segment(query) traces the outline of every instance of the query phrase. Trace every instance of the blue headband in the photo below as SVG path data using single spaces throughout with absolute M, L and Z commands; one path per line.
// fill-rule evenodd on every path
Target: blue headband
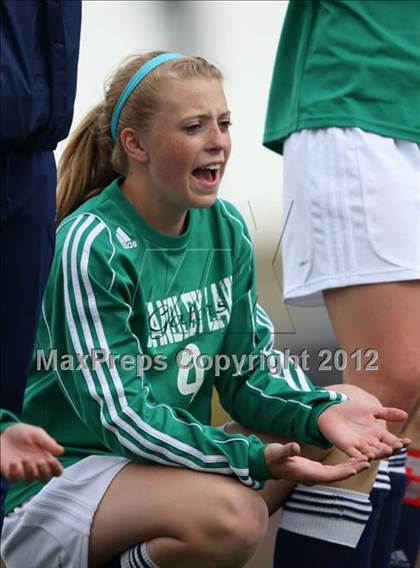
M 144 78 L 146 76 L 154 69 L 165 62 L 184 57 L 178 53 L 164 53 L 149 60 L 134 74 L 124 89 L 118 100 L 113 112 L 111 120 L 111 134 L 114 141 L 116 141 L 117 135 L 118 124 L 122 110 L 133 91 Z

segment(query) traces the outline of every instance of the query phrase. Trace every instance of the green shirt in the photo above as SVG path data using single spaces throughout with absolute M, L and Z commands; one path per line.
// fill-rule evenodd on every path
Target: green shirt
M 290 0 L 277 52 L 271 87 L 263 143 L 269 148 L 281 154 L 285 138 L 291 133 L 305 128 L 356 127 L 385 136 L 420 143 L 420 0 Z
M 19 418 L 11 412 L 5 409 L 1 408 L 0 409 L 0 433 L 2 432 L 11 425 L 19 423 Z
M 260 353 L 279 355 L 273 348 L 273 327 L 263 309 L 257 306 L 253 251 L 243 219 L 232 205 L 219 199 L 210 209 L 191 209 L 187 232 L 175 237 L 161 234 L 145 223 L 120 190 L 117 180 L 63 221 L 58 229 L 55 255 L 45 293 L 33 365 L 26 388 L 22 420 L 42 427 L 66 449 L 61 460 L 65 468 L 89 455 L 114 454 L 141 463 L 153 463 L 233 476 L 250 487 L 259 488 L 270 475 L 264 460 L 265 445 L 255 436 L 229 435 L 211 426 L 211 395 L 215 385 L 223 406 L 232 417 L 248 428 L 294 437 L 303 442 L 324 446 L 328 444 L 317 428 L 318 415 L 342 396 L 313 386 L 300 369 L 286 363 L 277 374 L 271 374 L 258 360 Z M 20 484 L 10 488 L 6 507 L 8 512 L 38 491 L 42 484 Z M 223 354 L 229 359 L 246 357 L 242 370 L 220 361 L 225 369 L 218 373 L 200 354 L 212 357 Z M 142 363 L 129 364 L 143 355 Z M 190 369 L 191 354 L 197 357 Z M 258 357 L 252 365 L 250 355 Z

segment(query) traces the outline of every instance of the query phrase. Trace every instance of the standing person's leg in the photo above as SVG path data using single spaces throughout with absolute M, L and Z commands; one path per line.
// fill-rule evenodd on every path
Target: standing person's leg
M 0 378 L 1 406 L 16 415 L 20 414 L 24 389 L 30 365 L 41 307 L 42 297 L 54 251 L 55 234 L 56 172 L 54 157 L 52 151 L 33 153 L 10 151 L 2 151 L 0 155 L 1 165 L 1 179 L 0 270 L 0 317 L 2 322 L 0 340 Z M 1 479 L 1 509 L 6 489 L 6 481 Z
M 287 220 L 283 236 L 284 296 L 288 303 L 299 305 L 321 305 L 324 300 L 340 346 L 346 351 L 348 364 L 344 374 L 344 382 L 359 386 L 377 396 L 384 406 L 396 406 L 409 411 L 420 391 L 420 197 L 418 181 L 420 169 L 420 147 L 416 144 L 384 137 L 355 128 L 327 128 L 296 132 L 286 140 L 284 148 L 284 192 Z M 367 370 L 377 365 L 378 371 Z
M 325 303 L 340 345 L 346 351 L 349 364 L 343 375 L 344 382 L 362 387 L 379 398 L 383 404 L 396 406 L 411 413 L 420 390 L 420 281 L 409 281 L 358 286 L 324 291 Z M 389 463 L 389 487 L 386 492 L 380 483 L 373 489 L 371 497 L 372 502 L 378 502 L 378 515 L 376 531 L 381 535 L 381 546 L 373 548 L 370 543 L 369 548 L 372 553 L 371 563 L 373 568 L 385 565 L 389 560 L 397 530 L 402 498 L 405 490 L 404 455 L 394 456 Z M 377 353 L 376 370 L 368 370 L 372 353 Z M 369 357 L 355 358 L 350 355 L 358 352 L 362 354 L 369 353 Z M 395 432 L 400 428 L 394 424 L 389 424 L 388 428 Z M 366 550 L 359 549 L 359 554 L 366 558 Z M 360 560 L 353 558 L 356 565 Z
M 396 539 L 391 557 L 390 568 L 396 568 L 404 563 L 405 568 L 415 568 L 417 555 L 420 563 L 420 398 L 419 398 L 410 421 L 404 429 L 404 433 L 411 437 L 412 443 L 408 449 L 407 470 L 407 481 L 399 525 Z
M 324 291 L 325 303 L 340 346 L 347 352 L 348 365 L 343 375 L 344 382 L 358 386 L 372 393 L 386 406 L 396 406 L 410 413 L 420 392 L 420 281 L 410 281 L 354 286 Z M 362 355 L 361 370 L 356 367 L 358 359 L 350 354 L 360 351 Z M 377 353 L 377 360 L 372 359 L 373 355 L 365 356 L 369 349 Z M 390 425 L 390 429 L 400 429 L 399 425 Z M 368 366 L 377 367 L 377 370 L 369 370 Z
M 420 197 L 418 181 L 420 169 L 420 147 L 416 144 L 384 137 L 355 128 L 328 128 L 296 132 L 286 140 L 284 148 L 284 195 L 286 203 L 293 204 L 283 236 L 284 294 L 286 302 L 298 305 L 321 305 L 323 297 L 341 348 L 346 351 L 348 364 L 344 374 L 344 381 L 361 387 L 377 396 L 384 405 L 396 406 L 409 411 L 420 390 Z M 377 364 L 379 369 L 373 372 L 365 367 Z M 377 361 L 370 350 L 379 352 Z
M 283 236 L 284 297 L 288 303 L 307 306 L 322 304 L 322 292 L 341 347 L 347 351 L 348 366 L 344 379 L 347 383 L 358 385 L 374 394 L 386 405 L 396 406 L 409 410 L 416 397 L 420 382 L 419 350 L 420 346 L 420 264 L 419 233 L 420 195 L 418 191 L 419 148 L 416 144 L 384 137 L 355 128 L 326 128 L 296 132 L 288 137 L 284 146 L 284 192 L 287 220 Z M 386 463 L 382 463 L 371 495 L 374 511 L 370 518 L 375 524 L 390 489 Z M 367 558 L 366 549 L 372 547 L 375 533 L 369 528 L 360 541 L 366 548 L 360 556 Z M 379 370 L 375 372 L 364 369 L 367 364 L 375 365 L 374 349 L 379 350 Z M 363 370 L 355 372 L 358 363 Z M 368 543 L 369 530 L 373 536 Z M 381 542 L 388 537 L 380 535 Z

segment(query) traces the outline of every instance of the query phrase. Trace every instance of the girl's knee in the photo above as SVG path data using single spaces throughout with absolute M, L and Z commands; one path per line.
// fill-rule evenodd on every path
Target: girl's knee
M 411 356 L 402 356 L 397 360 L 383 364 L 381 371 L 382 379 L 389 390 L 394 392 L 396 396 L 403 396 L 415 399 L 420 395 L 420 357 L 418 353 Z
M 363 383 L 356 375 L 355 378 L 358 381 L 362 388 L 349 383 L 329 386 L 328 389 L 344 393 L 353 399 L 378 401 L 378 396 L 386 406 L 394 406 L 409 411 L 417 398 L 420 394 L 420 358 L 415 353 L 414 356 L 402 356 L 398 358 L 382 361 L 379 370 L 366 377 Z M 367 390 L 375 392 L 377 398 Z
M 242 566 L 254 553 L 258 545 L 264 536 L 268 526 L 268 511 L 264 500 L 255 492 L 242 486 L 236 487 L 237 484 L 222 484 L 225 486 L 209 497 L 210 509 L 199 525 L 192 527 L 192 536 L 193 544 L 200 553 L 206 558 L 214 558 L 215 566 L 220 565 L 220 558 L 226 563 L 226 558 L 231 558 L 231 566 Z

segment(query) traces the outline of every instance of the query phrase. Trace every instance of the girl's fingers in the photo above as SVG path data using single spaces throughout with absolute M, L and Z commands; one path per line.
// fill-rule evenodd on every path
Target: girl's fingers
M 330 481 L 334 481 L 339 480 L 339 475 L 341 479 L 344 474 L 349 477 L 358 473 L 370 467 L 369 462 L 363 457 L 349 460 L 346 462 L 333 466 L 326 466 L 335 469 L 331 469 L 331 477 Z M 333 479 L 334 476 L 337 479 Z
M 33 462 L 30 461 L 25 459 L 22 461 L 23 473 L 23 479 L 27 481 L 32 481 L 36 480 L 37 476 L 37 469 Z
M 357 459 L 362 457 L 363 455 L 361 451 L 355 446 L 353 446 L 343 450 L 350 458 L 355 458 Z
M 385 443 L 380 443 L 378 444 L 379 458 L 384 458 L 389 457 L 393 454 L 394 450 L 393 447 Z
M 20 480 L 23 479 L 23 469 L 21 465 L 16 463 L 11 463 L 9 467 L 7 475 L 7 479 L 11 482 L 15 482 Z
M 292 442 L 286 444 L 272 443 L 267 446 L 265 452 L 266 463 L 270 466 L 270 464 L 274 465 L 288 458 L 298 455 L 300 452 L 300 446 L 296 442 Z
M 300 454 L 300 448 L 299 444 L 295 442 L 291 442 L 286 444 L 282 446 L 282 450 L 281 455 L 283 457 L 287 457 L 296 456 Z
M 33 435 L 33 440 L 38 447 L 55 455 L 60 455 L 64 452 L 64 448 L 59 444 L 41 428 L 37 428 Z
M 58 476 L 62 474 L 63 468 L 60 462 L 54 458 L 49 458 L 48 463 L 50 471 L 50 475 L 53 476 Z
M 381 442 L 382 442 L 388 445 L 392 448 L 393 453 L 397 452 L 404 447 L 408 446 L 412 441 L 408 438 L 399 438 L 387 431 L 385 431 L 381 438 Z
M 380 441 L 375 444 L 375 448 L 376 452 L 374 459 L 378 460 L 379 459 L 383 459 L 388 457 L 392 455 L 393 451 L 393 448 L 389 445 Z
M 61 475 L 63 469 L 59 461 L 49 455 L 41 459 L 24 459 L 19 462 L 14 462 L 9 465 L 5 475 L 10 482 L 14 482 L 22 480 L 28 481 L 28 482 L 36 480 L 47 481 L 52 477 Z
M 385 430 L 382 434 L 381 436 L 381 440 L 382 442 L 393 446 L 399 444 L 402 446 L 401 440 L 390 432 L 389 432 Z
M 389 407 L 383 407 L 378 410 L 374 417 L 388 421 L 393 421 L 398 422 L 406 420 L 408 416 L 406 412 L 400 409 Z
M 42 460 L 39 460 L 35 465 L 36 471 L 37 469 L 37 474 L 36 479 L 43 481 L 48 481 L 51 477 L 51 470 L 49 465 L 46 461 Z
M 364 459 L 354 459 L 343 463 L 332 466 L 323 466 L 323 474 L 320 482 L 326 483 L 330 483 L 343 480 L 353 476 L 370 467 L 369 463 Z M 310 479 L 311 482 L 319 482 L 319 475 Z
M 311 484 L 316 483 L 325 483 L 338 481 L 346 479 L 370 467 L 368 462 L 365 457 L 349 459 L 345 462 L 334 465 L 327 465 L 304 458 L 298 457 L 292 457 L 282 463 L 277 464 L 275 470 L 278 478 L 289 479 L 296 482 L 307 483 Z
M 365 443 L 360 449 L 363 455 L 367 457 L 369 459 L 375 459 L 378 453 L 376 445 L 368 443 Z

